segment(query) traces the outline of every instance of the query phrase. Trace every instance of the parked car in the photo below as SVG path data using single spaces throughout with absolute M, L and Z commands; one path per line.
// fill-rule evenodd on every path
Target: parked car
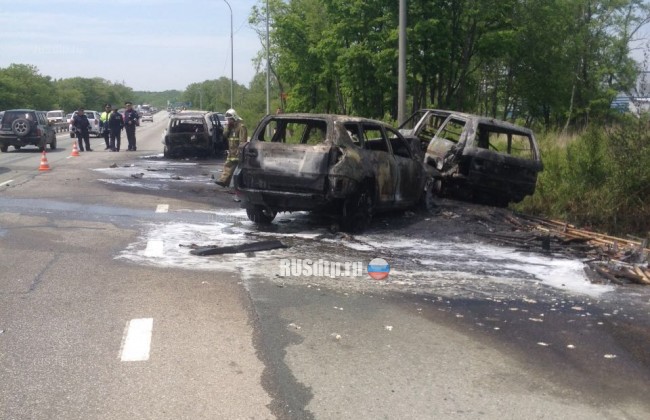
M 84 110 L 84 113 L 87 117 L 90 123 L 89 130 L 89 135 L 95 135 L 95 137 L 100 137 L 101 133 L 99 125 L 100 119 L 100 113 L 96 111 L 90 110 Z M 72 124 L 72 120 L 73 116 L 77 114 L 76 110 L 73 114 L 68 114 L 68 119 L 70 135 L 71 139 L 75 137 L 75 130 Z
M 181 155 L 190 154 L 212 155 L 220 153 L 228 147 L 223 135 L 223 127 L 216 113 L 204 111 L 182 111 L 170 116 L 167 127 L 163 133 L 162 142 L 164 145 L 163 153 L 165 157 L 176 157 Z
M 255 130 L 249 142 L 240 148 L 240 161 L 234 175 L 234 187 L 250 220 L 257 223 L 270 223 L 279 211 L 311 211 L 328 212 L 340 219 L 342 229 L 350 231 L 360 231 L 367 227 L 374 213 L 385 210 L 404 209 L 414 206 L 421 200 L 426 183 L 426 169 L 413 144 L 403 137 L 397 130 L 382 122 L 363 118 L 325 114 L 275 114 L 264 117 Z
M 525 196 L 534 194 L 538 174 L 543 168 L 540 152 L 533 132 L 529 129 L 503 121 L 481 116 L 438 110 L 423 110 L 421 121 L 415 124 L 413 134 L 417 135 L 422 142 L 429 142 L 423 159 L 434 180 L 431 192 L 438 196 L 452 196 L 499 206 L 506 206 L 512 202 L 520 202 Z M 430 138 L 429 121 L 433 127 L 439 125 L 434 136 Z M 449 115 L 440 123 L 445 113 Z
M 148 122 L 153 122 L 153 116 L 150 112 L 146 111 L 140 115 L 140 118 L 141 122 L 150 121 Z
M 51 110 L 53 111 L 48 111 L 46 115 L 48 120 L 48 121 L 52 122 L 57 123 L 63 122 L 65 117 L 65 112 L 62 110 Z
M 46 111 L 41 111 L 29 109 L 17 109 L 5 111 L 0 122 L 0 152 L 7 152 L 9 146 L 13 146 L 15 150 L 19 150 L 22 146 L 33 145 L 44 151 L 48 143 L 53 151 L 57 147 L 56 134 L 52 124 L 47 121 Z
M 53 124 L 56 133 L 57 132 L 67 130 L 68 126 L 66 123 L 66 113 L 62 110 L 52 110 L 48 111 L 46 115 L 49 122 Z

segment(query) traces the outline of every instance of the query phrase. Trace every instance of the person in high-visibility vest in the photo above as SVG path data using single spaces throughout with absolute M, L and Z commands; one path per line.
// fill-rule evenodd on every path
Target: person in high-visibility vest
M 110 150 L 109 134 L 109 130 L 108 121 L 110 117 L 112 108 L 110 104 L 106 104 L 104 112 L 101 113 L 99 125 L 100 125 L 100 131 L 104 138 L 106 146 L 105 150 Z
M 239 145 L 248 141 L 247 133 L 247 129 L 243 123 L 243 120 L 239 117 L 234 109 L 228 109 L 225 114 L 227 125 L 224 134 L 228 142 L 228 155 L 221 176 L 215 183 L 221 186 L 225 187 L 229 186 L 235 169 L 239 162 Z

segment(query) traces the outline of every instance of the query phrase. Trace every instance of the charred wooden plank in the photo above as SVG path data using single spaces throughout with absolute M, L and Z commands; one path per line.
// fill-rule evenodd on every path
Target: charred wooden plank
M 221 247 L 215 246 L 209 246 L 199 247 L 190 251 L 191 254 L 201 256 L 216 255 L 238 253 L 249 253 L 284 248 L 288 247 L 278 240 L 266 240 L 238 245 Z

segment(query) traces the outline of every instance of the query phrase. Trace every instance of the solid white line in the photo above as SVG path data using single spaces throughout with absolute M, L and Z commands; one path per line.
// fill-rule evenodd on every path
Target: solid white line
M 1 187 L 12 182 L 13 182 L 13 180 L 9 180 L 7 181 L 6 181 L 2 183 L 0 183 L 0 187 Z
M 164 253 L 164 242 L 161 240 L 149 240 L 147 244 L 146 248 L 143 254 L 148 257 L 162 257 Z
M 153 322 L 153 318 L 142 318 L 140 319 L 133 319 L 127 322 L 120 352 L 120 358 L 122 362 L 137 361 L 146 361 L 149 359 Z
M 169 209 L 169 204 L 158 204 L 155 212 L 158 213 L 167 213 Z

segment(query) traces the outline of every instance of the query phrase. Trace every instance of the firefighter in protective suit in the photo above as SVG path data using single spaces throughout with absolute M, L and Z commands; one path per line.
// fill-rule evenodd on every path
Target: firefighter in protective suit
M 248 141 L 247 134 L 247 130 L 241 119 L 233 108 L 226 111 L 225 115 L 227 122 L 227 126 L 224 134 L 228 143 L 228 153 L 226 161 L 224 165 L 221 177 L 215 183 L 221 186 L 226 187 L 230 185 L 233 174 L 239 162 L 239 145 Z

